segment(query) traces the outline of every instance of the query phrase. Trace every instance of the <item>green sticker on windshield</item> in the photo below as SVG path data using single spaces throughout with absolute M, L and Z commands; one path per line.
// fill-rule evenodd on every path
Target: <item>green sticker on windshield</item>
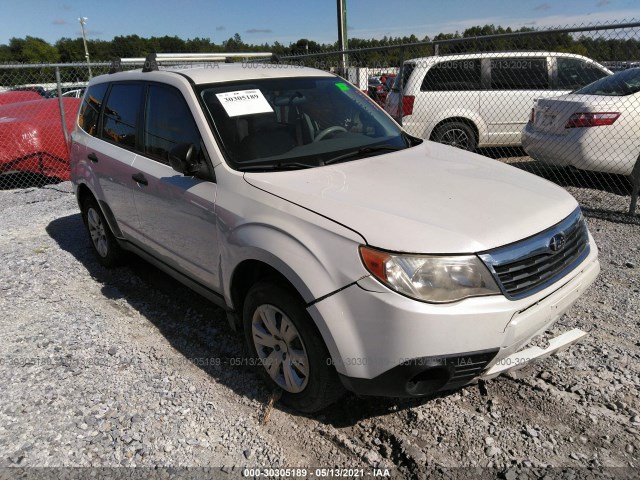
M 351 89 L 350 88 L 346 83 L 344 83 L 340 82 L 342 83 L 337 83 L 335 84 L 339 89 L 343 91 L 347 91 Z

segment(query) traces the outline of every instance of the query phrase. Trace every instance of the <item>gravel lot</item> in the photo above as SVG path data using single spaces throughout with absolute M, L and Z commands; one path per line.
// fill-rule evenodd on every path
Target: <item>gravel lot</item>
M 240 365 L 243 338 L 229 330 L 223 312 L 139 259 L 133 258 L 129 266 L 107 271 L 94 260 L 69 182 L 38 188 L 0 191 L 0 389 L 0 467 L 73 466 L 221 467 L 232 476 L 240 476 L 243 467 L 363 468 L 366 475 L 374 467 L 390 468 L 393 476 L 421 478 L 427 472 L 452 475 L 448 467 L 490 467 L 503 478 L 563 471 L 567 478 L 589 466 L 614 476 L 634 477 L 640 464 L 640 294 L 640 225 L 589 217 L 590 228 L 600 248 L 602 272 L 596 284 L 555 327 L 556 333 L 576 326 L 591 332 L 582 344 L 513 374 L 430 399 L 407 401 L 349 396 L 319 415 L 304 417 L 277 404 L 269 410 L 270 395 L 253 372 Z M 22 471 L 0 469 L 0 476 Z M 574 188 L 577 196 L 590 194 Z

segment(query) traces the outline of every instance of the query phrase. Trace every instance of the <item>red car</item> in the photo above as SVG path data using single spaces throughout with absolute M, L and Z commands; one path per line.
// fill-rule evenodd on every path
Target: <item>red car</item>
M 388 94 L 392 87 L 396 77 L 396 74 L 391 74 L 387 75 L 382 75 L 379 79 L 379 81 L 372 85 L 372 82 L 370 78 L 369 87 L 369 96 L 377 103 L 384 108 L 386 98 Z
M 40 100 L 44 97 L 33 91 L 8 91 L 0 94 L 0 106 L 9 104 L 14 103 L 23 102 L 33 100 Z
M 30 172 L 63 180 L 69 180 L 69 155 L 63 132 L 58 99 L 44 99 L 35 92 L 5 92 L 0 95 L 0 174 L 10 172 Z M 63 98 L 66 128 L 67 132 L 71 131 L 82 99 Z M 27 95 L 32 93 L 38 99 L 26 101 L 13 101 L 16 94 Z

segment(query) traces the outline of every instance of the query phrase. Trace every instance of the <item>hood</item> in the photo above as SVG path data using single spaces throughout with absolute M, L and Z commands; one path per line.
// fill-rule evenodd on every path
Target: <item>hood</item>
M 577 207 L 577 203 L 570 194 L 550 182 L 495 160 L 432 142 L 425 142 L 421 145 L 401 151 L 329 166 L 284 172 L 246 173 L 245 180 L 251 185 L 315 212 L 357 231 L 371 246 L 399 252 L 428 253 L 466 253 L 479 252 L 514 242 L 535 234 L 561 221 Z

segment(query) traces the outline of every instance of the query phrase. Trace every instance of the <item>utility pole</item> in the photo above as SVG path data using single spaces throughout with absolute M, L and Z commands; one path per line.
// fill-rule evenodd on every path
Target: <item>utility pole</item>
M 86 59 L 88 68 L 89 78 L 90 80 L 92 77 L 92 73 L 90 64 L 90 60 L 87 43 L 86 38 L 85 26 L 86 22 L 89 19 L 86 17 L 80 17 L 78 19 L 80 23 L 81 27 L 85 54 Z
M 347 20 L 347 13 L 346 0 L 337 0 L 338 35 L 338 47 L 341 52 L 348 49 Z M 340 72 L 342 76 L 345 76 L 347 72 L 348 58 L 346 53 L 340 53 Z

